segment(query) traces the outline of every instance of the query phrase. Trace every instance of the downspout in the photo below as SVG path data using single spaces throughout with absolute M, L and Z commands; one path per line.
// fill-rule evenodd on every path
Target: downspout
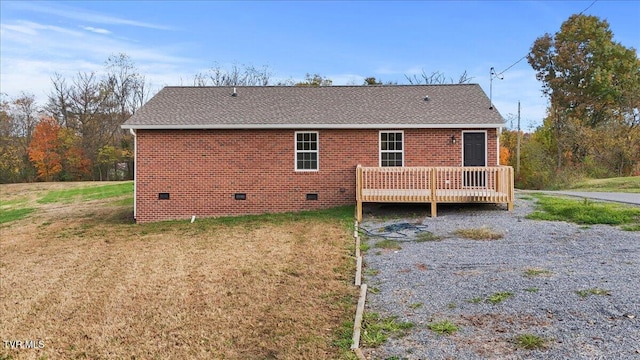
M 137 162 L 137 138 L 136 133 L 134 129 L 130 128 L 130 132 L 134 138 L 134 172 L 133 177 L 134 183 L 133 206 L 134 207 L 133 211 L 133 215 L 134 221 L 137 217 L 136 218 L 137 210 L 137 171 L 138 167 Z

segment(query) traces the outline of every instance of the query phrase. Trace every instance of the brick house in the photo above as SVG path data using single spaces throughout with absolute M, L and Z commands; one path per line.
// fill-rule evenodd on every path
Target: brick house
M 387 191 L 386 195 L 405 195 L 409 189 L 434 189 L 440 185 L 453 188 L 474 188 L 497 185 L 498 181 L 486 174 L 472 182 L 458 174 L 436 180 L 426 167 L 448 169 L 465 169 L 472 166 L 479 169 L 499 168 L 499 136 L 504 120 L 477 83 L 457 85 L 344 86 L 316 87 L 165 87 L 122 125 L 135 135 L 135 219 L 141 223 L 171 219 L 187 219 L 194 215 L 198 217 L 294 211 L 325 208 L 365 201 L 431 202 L 434 216 L 436 198 L 367 197 L 361 185 L 369 180 L 360 170 L 376 171 L 396 170 L 374 180 L 384 186 L 400 170 L 421 169 L 423 175 L 403 175 L 400 193 Z M 468 196 L 464 199 L 437 200 L 439 202 L 482 201 Z M 484 202 L 513 202 L 484 198 Z

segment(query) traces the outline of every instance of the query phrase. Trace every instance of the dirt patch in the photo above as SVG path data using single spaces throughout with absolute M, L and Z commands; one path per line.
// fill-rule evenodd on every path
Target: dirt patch
M 1 340 L 43 340 L 43 349 L 0 349 L 0 357 L 64 359 L 71 358 L 157 358 L 227 359 L 268 358 L 288 359 L 337 358 L 342 351 L 332 344 L 342 322 L 350 319 L 354 311 L 355 288 L 351 286 L 352 262 L 349 250 L 350 234 L 341 222 L 303 219 L 282 223 L 240 222 L 230 225 L 212 220 L 136 225 L 131 222 L 131 208 L 113 205 L 113 199 L 65 205 L 59 204 L 42 206 L 33 216 L 6 224 L 1 228 L 0 335 Z M 11 190 L 14 198 L 48 189 L 38 183 L 32 192 L 27 185 L 3 187 L 3 196 Z

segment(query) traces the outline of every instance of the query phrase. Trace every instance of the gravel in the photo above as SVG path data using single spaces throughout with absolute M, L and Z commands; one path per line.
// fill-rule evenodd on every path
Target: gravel
M 366 312 L 376 312 L 385 317 L 393 316 L 416 325 L 403 336 L 393 336 L 377 349 L 362 348 L 367 359 L 640 359 L 640 234 L 602 225 L 586 227 L 570 223 L 528 220 L 524 217 L 533 210 L 534 200 L 519 195 L 512 213 L 494 205 L 458 206 L 439 206 L 438 218 L 426 217 L 425 207 L 407 206 L 371 206 L 360 228 L 373 235 L 368 241 L 370 248 L 365 254 L 364 282 L 373 290 L 367 295 Z M 505 234 L 500 240 L 471 240 L 461 238 L 453 233 L 457 229 L 483 227 Z M 513 338 L 523 334 L 532 334 L 545 339 L 545 347 L 529 350 L 519 347 Z M 451 320 L 460 330 L 451 335 L 439 335 L 428 329 L 428 323 Z M 489 295 L 509 291 L 513 296 L 495 305 L 487 301 Z M 397 242 L 402 249 L 396 250 L 375 247 L 384 237 Z M 416 241 L 424 230 L 442 238 L 437 241 Z

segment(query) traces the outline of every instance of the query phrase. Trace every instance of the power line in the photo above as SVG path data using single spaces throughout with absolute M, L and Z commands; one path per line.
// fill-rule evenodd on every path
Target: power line
M 497 74 L 497 75 L 501 75 L 505 72 L 507 71 L 514 66 L 526 58 L 527 58 L 528 54 L 522 57 L 514 63 L 508 67 L 504 70 Z
M 528 54 L 526 54 L 518 60 L 509 66 L 504 70 L 498 73 L 497 74 L 497 75 L 501 75 L 526 58 L 527 58 Z M 581 15 L 593 6 L 598 0 L 593 0 L 589 6 L 588 6 L 579 13 L 578 15 Z
M 598 0 L 594 0 L 588 7 L 581 11 L 578 15 L 581 15 L 595 4 Z

